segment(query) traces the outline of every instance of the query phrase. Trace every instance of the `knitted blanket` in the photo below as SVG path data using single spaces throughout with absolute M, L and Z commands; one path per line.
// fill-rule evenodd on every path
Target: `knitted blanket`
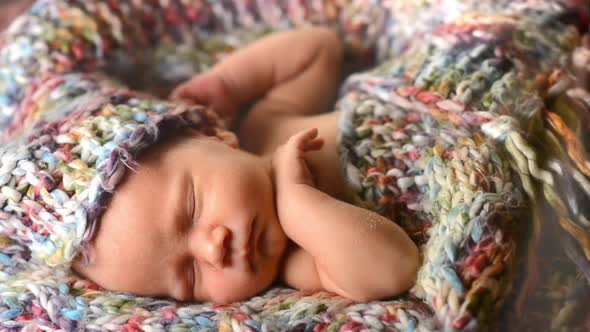
M 529 327 L 587 329 L 590 319 L 584 307 L 590 300 L 590 218 L 588 209 L 590 167 L 584 146 L 588 138 L 590 50 L 587 0 L 544 1 L 369 1 L 305 0 L 269 1 L 72 1 L 39 1 L 0 36 L 0 122 L 2 147 L 0 231 L 12 210 L 32 208 L 19 203 L 30 187 L 15 181 L 34 172 L 36 166 L 21 162 L 27 158 L 6 154 L 10 147 L 25 143 L 19 137 L 40 122 L 47 123 L 91 106 L 106 108 L 137 124 L 149 113 L 176 107 L 153 96 L 164 96 L 174 84 L 206 69 L 228 53 L 269 32 L 311 24 L 331 25 L 341 32 L 348 64 L 363 63 L 370 57 L 378 66 L 347 78 L 335 108 L 340 111 L 342 170 L 356 204 L 381 213 L 401 225 L 421 247 L 423 263 L 415 286 L 408 294 L 388 301 L 358 303 L 324 292 L 310 294 L 277 287 L 251 299 L 228 305 L 179 302 L 105 291 L 65 269 L 54 269 L 30 260 L 26 249 L 0 235 L 0 327 L 5 330 L 242 331 L 479 330 L 495 326 L 502 328 Z M 122 124 L 116 136 L 81 141 L 76 133 L 61 138 L 78 147 L 46 158 L 46 163 L 67 159 L 72 187 L 89 176 L 84 166 L 89 158 L 129 136 L 129 125 Z M 134 97 L 119 100 L 103 98 L 116 89 Z M 43 201 L 67 208 L 58 195 L 46 195 Z

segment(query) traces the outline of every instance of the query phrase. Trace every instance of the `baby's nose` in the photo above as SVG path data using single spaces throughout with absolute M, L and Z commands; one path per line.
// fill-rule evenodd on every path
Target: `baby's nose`
M 213 227 L 209 233 L 197 240 L 200 243 L 192 247 L 197 247 L 196 250 L 195 257 L 200 260 L 203 260 L 218 269 L 223 268 L 229 249 L 231 235 L 231 231 L 226 227 L 222 225 L 218 225 Z

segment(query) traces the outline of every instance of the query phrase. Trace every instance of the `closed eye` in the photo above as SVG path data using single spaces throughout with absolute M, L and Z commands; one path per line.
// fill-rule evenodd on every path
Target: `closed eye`
M 196 198 L 196 191 L 194 187 L 194 182 L 189 180 L 190 184 L 190 188 L 189 192 L 190 198 L 190 212 L 189 217 L 190 215 L 189 224 L 190 225 L 189 232 L 195 224 Z M 189 289 L 191 292 L 191 299 L 194 295 L 194 291 L 196 284 L 196 271 L 197 263 L 194 257 L 190 257 L 189 262 Z
M 191 258 L 189 266 L 188 285 L 189 295 L 192 300 L 194 296 L 194 291 L 196 279 L 196 272 L 195 270 L 196 264 L 193 258 L 192 260 Z
M 189 203 L 190 205 L 189 209 L 190 213 L 189 214 L 191 222 L 192 225 L 194 223 L 194 219 L 196 207 L 196 193 L 194 189 L 194 184 L 191 180 L 190 182 L 190 186 L 189 193 L 190 199 Z

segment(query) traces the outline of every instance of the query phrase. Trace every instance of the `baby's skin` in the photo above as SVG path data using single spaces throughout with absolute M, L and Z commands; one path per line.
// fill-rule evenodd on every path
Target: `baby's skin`
M 101 221 L 99 230 L 88 251 L 88 260 L 78 259 L 74 264 L 74 270 L 107 289 L 149 296 L 164 296 L 187 301 L 192 300 L 225 303 L 242 300 L 260 293 L 276 282 L 305 291 L 330 291 L 354 300 L 367 301 L 388 298 L 401 294 L 413 285 L 419 265 L 418 249 L 405 232 L 391 220 L 347 202 L 338 154 L 337 127 L 338 112 L 331 112 L 339 81 L 342 62 L 342 50 L 337 34 L 326 28 L 308 28 L 273 34 L 229 56 L 210 70 L 193 78 L 175 89 L 171 97 L 210 106 L 230 120 L 242 146 L 231 146 L 188 129 L 173 139 L 155 146 L 140 158 L 139 166 L 119 186 Z M 237 120 L 238 109 L 253 105 L 241 121 Z

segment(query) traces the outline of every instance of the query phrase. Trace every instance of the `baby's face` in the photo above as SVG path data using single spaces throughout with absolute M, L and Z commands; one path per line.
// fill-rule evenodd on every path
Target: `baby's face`
M 140 160 L 137 172 L 129 171 L 126 180 L 118 186 L 108 207 L 100 222 L 99 230 L 89 250 L 90 264 L 84 267 L 78 261 L 73 265 L 76 271 L 107 289 L 151 296 L 169 296 L 179 300 L 202 300 L 223 303 L 245 299 L 258 293 L 268 287 L 276 277 L 287 239 L 279 223 L 276 211 L 270 161 L 231 147 L 211 138 L 183 136 L 170 142 L 152 148 Z

